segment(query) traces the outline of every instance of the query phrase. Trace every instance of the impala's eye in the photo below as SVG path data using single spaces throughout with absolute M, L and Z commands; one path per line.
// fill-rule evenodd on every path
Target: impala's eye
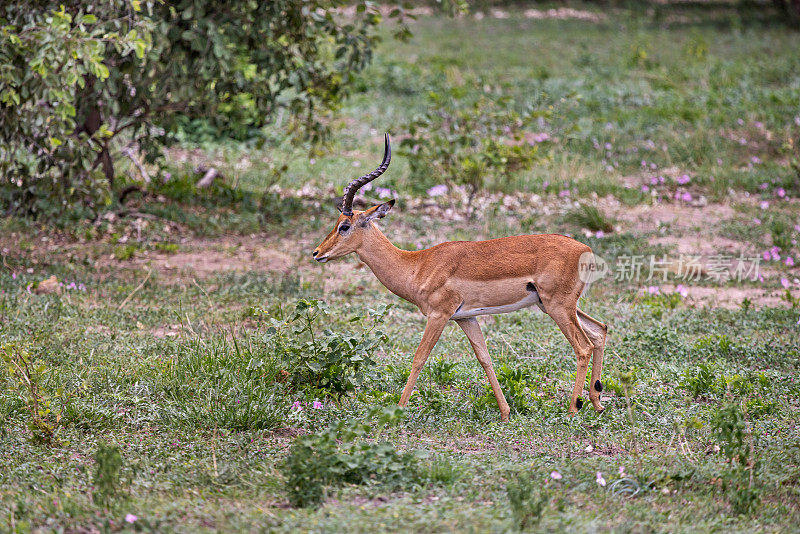
M 339 228 L 339 233 L 344 233 L 348 231 L 351 227 L 349 223 L 343 223 Z

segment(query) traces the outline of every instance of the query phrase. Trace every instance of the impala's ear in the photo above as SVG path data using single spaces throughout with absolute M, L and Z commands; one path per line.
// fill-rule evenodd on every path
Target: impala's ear
M 361 221 L 364 225 L 369 221 L 379 218 L 383 218 L 391 209 L 395 203 L 395 199 L 391 199 L 390 201 L 381 204 L 368 209 L 361 216 Z

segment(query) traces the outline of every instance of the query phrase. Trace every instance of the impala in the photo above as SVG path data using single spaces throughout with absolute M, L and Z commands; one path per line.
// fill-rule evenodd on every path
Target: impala
M 385 216 L 395 203 L 391 200 L 363 211 L 353 211 L 354 196 L 359 189 L 379 176 L 388 168 L 391 158 L 390 140 L 386 134 L 384 159 L 376 170 L 353 181 L 345 188 L 336 225 L 312 254 L 317 261 L 326 262 L 355 252 L 388 290 L 417 306 L 428 319 L 421 341 L 414 355 L 411 371 L 399 402 L 400 407 L 407 404 L 420 372 L 448 322 L 453 320 L 462 328 L 487 376 L 504 421 L 508 419 L 510 409 L 497 380 L 477 316 L 510 312 L 535 305 L 553 319 L 573 348 L 577 359 L 577 372 L 568 412 L 573 416 L 582 406 L 581 398 L 591 355 L 592 369 L 589 396 L 595 410 L 600 413 L 604 409 L 600 402 L 601 374 L 607 326 L 577 308 L 578 300 L 586 285 L 582 269 L 594 267 L 594 255 L 589 247 L 568 237 L 554 234 L 507 237 L 485 241 L 445 242 L 425 250 L 407 251 L 395 247 L 374 222 Z

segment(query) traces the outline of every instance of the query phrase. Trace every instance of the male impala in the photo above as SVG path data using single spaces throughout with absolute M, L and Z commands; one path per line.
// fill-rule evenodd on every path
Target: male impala
M 416 305 L 427 318 L 427 323 L 399 404 L 405 406 L 411 395 L 420 372 L 449 320 L 453 320 L 462 328 L 487 375 L 504 421 L 508 419 L 510 409 L 501 390 L 476 316 L 505 313 L 536 305 L 554 320 L 572 346 L 577 356 L 577 372 L 569 409 L 571 415 L 581 408 L 583 388 L 591 354 L 593 358 L 590 392 L 589 396 L 595 410 L 601 413 L 600 393 L 602 386 L 600 379 L 607 326 L 576 308 L 578 300 L 586 284 L 580 272 L 589 262 L 594 266 L 594 257 L 589 247 L 565 236 L 552 234 L 518 236 L 475 242 L 464 241 L 446 242 L 425 250 L 407 251 L 395 247 L 378 228 L 374 221 L 385 216 L 394 204 L 394 200 L 358 212 L 352 209 L 355 194 L 362 187 L 382 174 L 390 164 L 391 150 L 387 133 L 383 161 L 376 170 L 351 182 L 345 189 L 336 226 L 312 254 L 317 261 L 324 262 L 355 252 L 370 268 L 384 286 L 393 293 Z

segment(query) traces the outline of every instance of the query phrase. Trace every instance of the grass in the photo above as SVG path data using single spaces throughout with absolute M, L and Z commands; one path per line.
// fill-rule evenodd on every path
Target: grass
M 207 143 L 199 148 L 226 178 L 207 191 L 193 189 L 188 165 L 167 157 L 174 180 L 129 200 L 130 216 L 53 232 L 16 219 L 0 225 L 0 345 L 24 347 L 37 370 L 37 383 L 51 410 L 39 416 L 55 428 L 50 446 L 33 439 L 30 389 L 4 365 L 0 379 L 0 530 L 283 531 L 425 532 L 547 530 L 786 531 L 800 520 L 800 449 L 796 426 L 800 410 L 798 309 L 785 301 L 759 300 L 757 292 L 718 308 L 667 289 L 644 295 L 640 283 L 606 278 L 592 285 L 580 307 L 611 325 L 603 373 L 605 413 L 598 415 L 587 406 L 572 420 L 565 414 L 575 372 L 574 353 L 550 319 L 530 309 L 489 319 L 482 326 L 513 415 L 503 424 L 482 371 L 461 331 L 448 327 L 421 376 L 404 417 L 363 429 L 375 407 L 392 407 L 399 399 L 424 322 L 414 307 L 390 295 L 354 259 L 318 266 L 308 256 L 335 219 L 331 200 L 349 178 L 375 166 L 383 130 L 405 123 L 425 105 L 425 91 L 479 78 L 521 106 L 552 107 L 550 118 L 539 125 L 549 136 L 542 164 L 487 187 L 472 222 L 449 211 L 450 199 L 423 198 L 430 183 L 410 183 L 407 163 L 398 156 L 381 185 L 400 191 L 401 203 L 384 224 L 387 236 L 414 249 L 449 239 L 475 239 L 530 232 L 573 233 L 611 263 L 622 256 L 679 253 L 664 237 L 730 240 L 754 256 L 779 245 L 781 261 L 764 261 L 765 281 L 748 289 L 781 290 L 779 279 L 798 276 L 783 260 L 798 253 L 797 184 L 782 145 L 799 133 L 793 118 L 800 103 L 796 34 L 781 27 L 658 26 L 614 11 L 606 21 L 421 18 L 410 43 L 385 42 L 338 122 L 332 151 L 313 160 L 276 134 L 261 152 L 243 144 Z M 351 457 L 313 465 L 345 476 L 319 475 L 326 483 L 321 507 L 292 508 L 286 482 L 312 464 L 286 460 L 298 438 Z M 297 301 L 320 298 L 328 305 L 308 330 L 290 323 Z M 65 283 L 61 294 L 36 295 L 26 287 L 53 274 Z M 674 199 L 676 191 L 715 205 L 693 208 Z M 638 209 L 646 216 L 642 224 L 629 217 Z M 273 171 L 285 162 L 289 168 L 277 178 Z M 678 215 L 664 221 L 666 207 Z M 732 287 L 706 285 L 721 293 Z

